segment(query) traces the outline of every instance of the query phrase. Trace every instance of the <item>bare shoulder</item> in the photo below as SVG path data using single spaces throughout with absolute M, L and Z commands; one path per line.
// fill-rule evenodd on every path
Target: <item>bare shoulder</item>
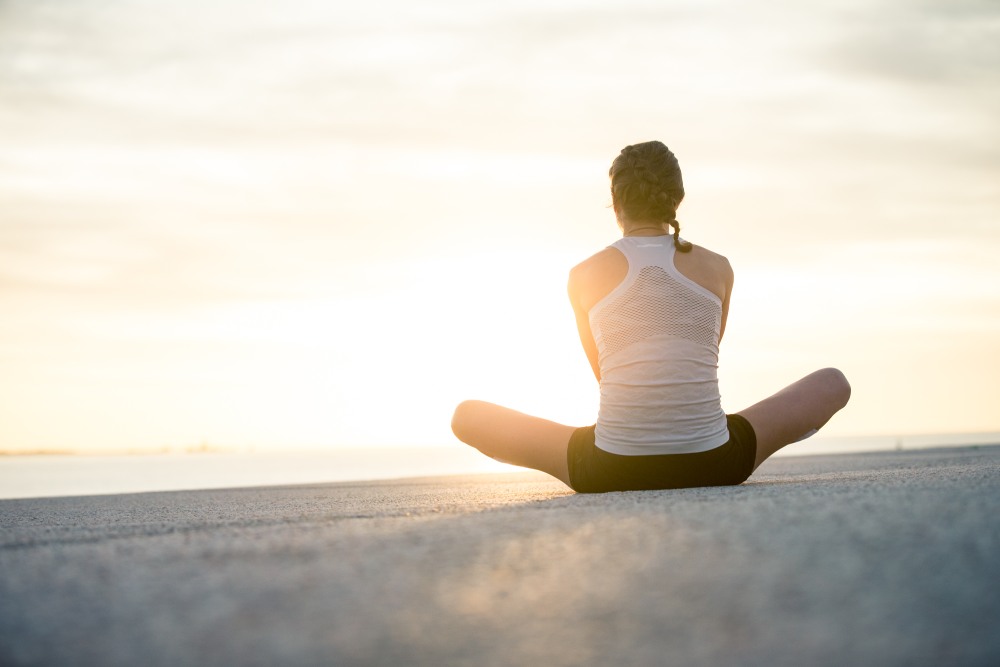
M 716 268 L 732 270 L 727 257 L 721 254 L 715 252 L 703 246 L 692 244 L 692 250 L 691 254 L 697 256 L 700 260 L 711 264 Z
M 699 245 L 692 244 L 692 250 L 687 253 L 675 253 L 675 264 L 680 271 L 703 286 L 717 294 L 723 300 L 727 297 L 732 288 L 734 277 L 734 273 L 728 258 Z
M 700 263 L 703 263 L 709 267 L 721 273 L 732 274 L 733 270 L 727 257 L 701 246 L 692 243 L 692 250 L 690 255 Z
M 584 281 L 620 263 L 627 265 L 627 261 L 622 253 L 618 250 L 610 246 L 600 251 L 573 267 L 570 271 L 570 282 L 575 282 Z
M 568 290 L 573 304 L 587 310 L 608 293 L 623 280 L 628 270 L 628 261 L 618 249 L 607 247 L 572 268 L 569 273 Z

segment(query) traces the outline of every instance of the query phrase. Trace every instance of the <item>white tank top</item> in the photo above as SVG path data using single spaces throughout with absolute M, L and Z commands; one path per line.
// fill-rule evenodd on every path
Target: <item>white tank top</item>
M 642 455 L 703 452 L 724 444 L 730 436 L 720 397 L 717 374 L 722 305 L 718 296 L 681 274 L 674 265 L 675 250 L 672 236 L 625 237 L 611 245 L 625 255 L 629 266 L 625 280 L 589 310 L 589 320 L 599 354 L 600 381 L 600 408 L 596 426 L 596 445 L 607 452 L 625 455 Z

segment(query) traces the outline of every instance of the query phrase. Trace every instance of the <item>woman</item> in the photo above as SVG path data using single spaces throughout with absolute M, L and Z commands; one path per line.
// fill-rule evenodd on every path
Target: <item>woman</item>
M 841 371 L 830 368 L 816 371 L 770 397 L 730 416 L 723 413 L 717 379 L 718 346 L 724 333 L 734 275 L 727 258 L 681 239 L 675 212 L 685 193 L 676 156 L 662 143 L 655 141 L 625 147 L 610 168 L 612 204 L 624 238 L 571 269 L 568 289 L 583 347 L 600 385 L 600 409 L 595 426 L 574 428 L 480 401 L 465 401 L 456 408 L 451 427 L 459 439 L 498 460 L 547 472 L 579 492 L 676 488 L 740 484 L 777 449 L 816 433 L 849 400 L 850 386 Z

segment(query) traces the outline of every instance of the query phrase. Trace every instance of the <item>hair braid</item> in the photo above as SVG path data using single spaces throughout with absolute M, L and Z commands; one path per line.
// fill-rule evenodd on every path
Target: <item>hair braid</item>
M 680 226 L 676 218 L 676 210 L 684 195 L 683 181 L 676 157 L 665 145 L 658 141 L 625 146 L 610 168 L 612 199 L 616 211 L 636 220 L 654 220 L 674 229 L 674 245 L 680 252 L 689 252 L 693 245 L 679 238 Z

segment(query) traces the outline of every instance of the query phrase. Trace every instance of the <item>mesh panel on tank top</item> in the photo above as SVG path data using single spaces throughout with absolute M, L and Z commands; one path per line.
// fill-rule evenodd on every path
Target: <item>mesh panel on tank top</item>
M 715 346 L 721 319 L 721 308 L 719 304 L 669 275 L 662 267 L 648 266 L 642 268 L 634 282 L 620 295 L 596 314 L 605 354 L 612 354 L 640 340 L 659 335 L 677 336 L 707 346 Z

